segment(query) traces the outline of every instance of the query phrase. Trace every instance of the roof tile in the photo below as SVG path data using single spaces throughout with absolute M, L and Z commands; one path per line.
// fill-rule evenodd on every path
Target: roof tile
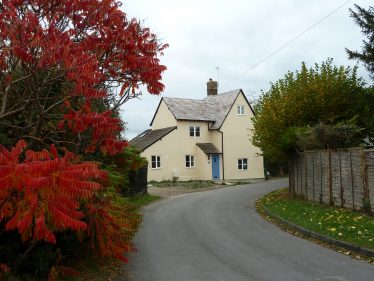
M 171 111 L 174 116 L 177 120 L 206 121 L 214 123 L 209 127 L 212 129 L 216 129 L 220 128 L 226 117 L 234 102 L 241 90 L 236 90 L 217 95 L 207 97 L 202 100 L 187 99 L 179 98 L 163 98 L 166 104 Z
M 132 139 L 129 143 L 132 146 L 134 146 L 141 151 L 143 151 L 150 146 L 177 128 L 176 126 L 172 127 L 169 127 L 161 129 L 153 130 L 149 129 L 140 134 L 136 137 Z
M 223 153 L 219 151 L 219 150 L 214 144 L 210 143 L 196 143 L 197 146 L 206 154 L 220 154 Z

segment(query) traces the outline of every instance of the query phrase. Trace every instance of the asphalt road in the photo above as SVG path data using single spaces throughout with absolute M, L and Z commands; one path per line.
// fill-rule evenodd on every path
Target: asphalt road
M 254 205 L 255 200 L 264 194 L 272 190 L 287 186 L 287 180 L 279 180 L 254 184 L 225 188 L 217 190 L 181 195 L 146 207 L 143 226 L 136 237 L 135 242 L 138 252 L 130 256 L 130 262 L 127 267 L 134 281 L 268 281 L 272 280 L 283 281 L 333 280 L 346 281 L 367 281 L 374 280 L 374 266 L 362 261 L 356 260 L 316 244 L 291 235 L 284 232 L 272 224 L 264 220 L 256 213 Z

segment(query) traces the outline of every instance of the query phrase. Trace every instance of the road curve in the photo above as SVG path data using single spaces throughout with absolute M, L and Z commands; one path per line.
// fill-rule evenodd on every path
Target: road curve
M 130 256 L 130 262 L 127 268 L 134 281 L 284 281 L 333 280 L 346 281 L 365 281 L 374 280 L 374 266 L 362 261 L 358 261 L 316 244 L 291 235 L 284 232 L 272 224 L 264 220 L 256 213 L 254 205 L 255 200 L 270 191 L 287 186 L 287 180 L 279 180 L 182 195 L 150 205 L 144 211 L 144 220 L 143 225 L 135 238 L 135 242 L 138 252 Z

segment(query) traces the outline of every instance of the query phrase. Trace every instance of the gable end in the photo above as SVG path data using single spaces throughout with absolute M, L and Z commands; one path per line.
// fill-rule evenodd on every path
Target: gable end
M 231 105 L 231 106 L 226 115 L 219 128 L 217 129 L 220 130 L 226 120 L 227 117 L 231 111 L 234 105 L 240 94 L 243 96 L 252 113 L 253 113 L 254 116 L 255 114 L 255 113 L 253 109 L 248 100 L 244 94 L 244 92 L 240 89 L 234 101 Z

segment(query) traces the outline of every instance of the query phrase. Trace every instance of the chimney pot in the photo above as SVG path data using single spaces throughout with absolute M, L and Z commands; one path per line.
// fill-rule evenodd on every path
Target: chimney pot
M 218 83 L 217 81 L 213 81 L 212 78 L 209 78 L 209 81 L 207 83 L 207 95 L 210 96 L 217 95 L 218 91 Z

